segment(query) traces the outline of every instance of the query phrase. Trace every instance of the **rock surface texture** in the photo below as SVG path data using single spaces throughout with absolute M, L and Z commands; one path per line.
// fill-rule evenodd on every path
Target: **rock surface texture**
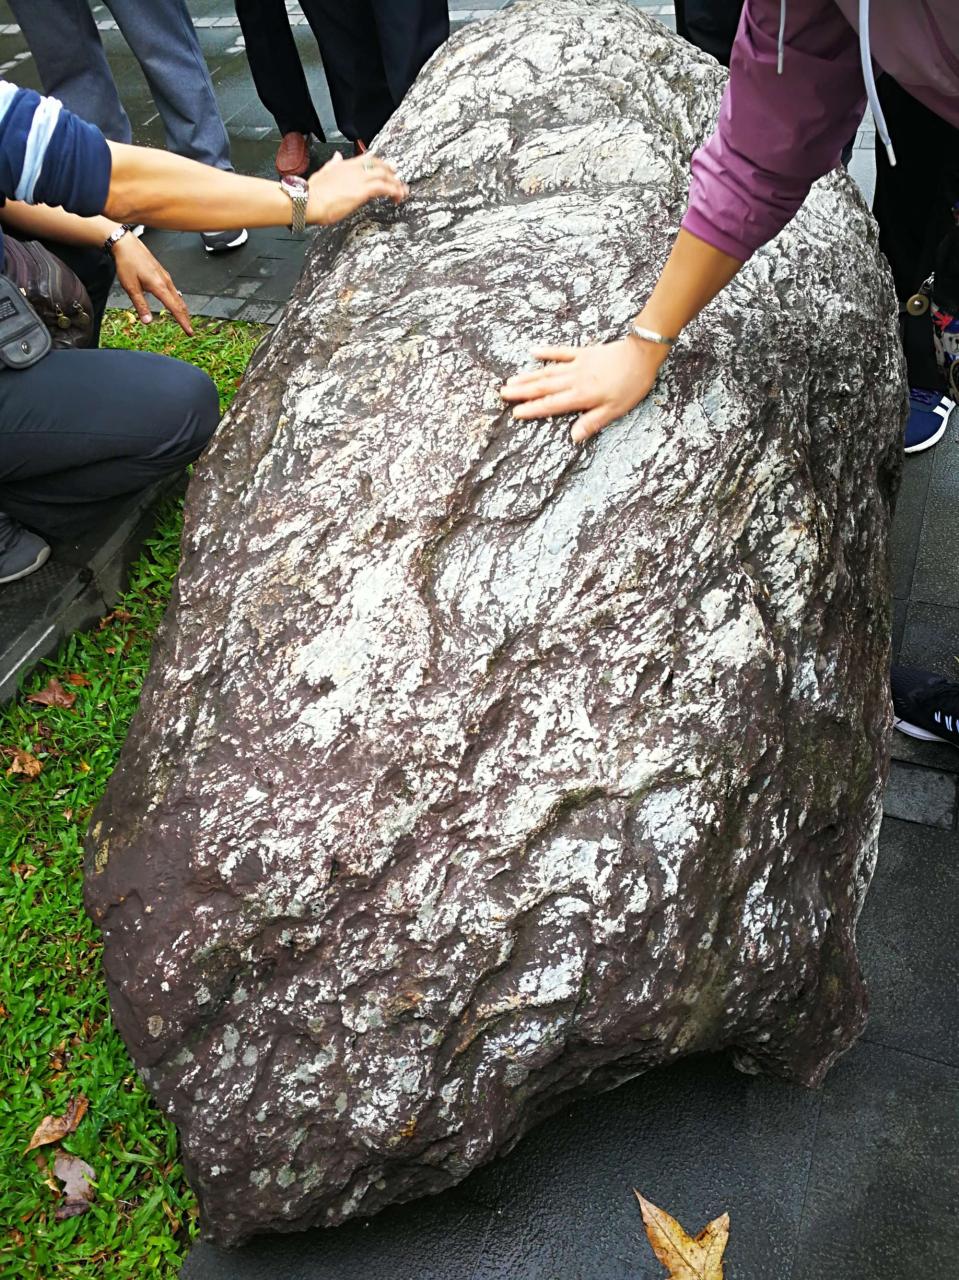
M 715 119 L 724 73 L 652 20 L 617 0 L 533 0 L 461 32 L 433 60 L 379 142 L 413 187 L 406 208 L 377 208 L 320 237 L 283 322 L 263 349 L 189 491 L 182 571 L 136 722 L 89 836 L 87 902 L 103 933 L 116 1021 L 159 1104 L 176 1120 L 207 1233 L 229 1244 L 257 1231 L 333 1223 L 452 1185 L 577 1092 L 601 1090 L 675 1056 L 732 1046 L 743 1066 L 814 1084 L 863 1027 L 865 1001 L 853 934 L 874 859 L 889 718 L 887 536 L 903 397 L 893 299 L 871 220 L 851 181 L 838 174 L 819 184 L 798 219 L 687 332 L 648 403 L 583 449 L 569 443 L 568 423 L 514 424 L 495 389 L 542 339 L 579 342 L 620 333 L 654 282 L 684 209 L 690 154 Z

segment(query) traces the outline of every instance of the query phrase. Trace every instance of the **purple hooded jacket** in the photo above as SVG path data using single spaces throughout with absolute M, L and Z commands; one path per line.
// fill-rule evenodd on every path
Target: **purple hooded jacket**
M 792 0 L 746 0 L 731 59 L 730 75 L 715 134 L 693 157 L 689 207 L 681 225 L 691 234 L 742 261 L 777 234 L 799 209 L 814 181 L 839 165 L 842 149 L 859 126 L 868 92 L 881 136 L 889 143 L 875 94 L 870 57 L 916 99 L 959 128 L 959 0 Z

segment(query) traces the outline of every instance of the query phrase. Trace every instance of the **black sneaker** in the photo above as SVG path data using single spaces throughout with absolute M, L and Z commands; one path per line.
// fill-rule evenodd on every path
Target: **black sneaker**
M 207 253 L 221 253 L 238 248 L 248 241 L 248 231 L 242 228 L 237 230 L 215 231 L 201 232 L 201 241 Z
M 892 666 L 891 677 L 895 727 L 906 735 L 925 741 L 940 741 L 959 746 L 959 685 L 930 672 L 899 666 Z
M 50 547 L 43 539 L 24 528 L 8 516 L 0 513 L 0 585 L 16 581 L 26 577 L 41 567 L 50 556 Z

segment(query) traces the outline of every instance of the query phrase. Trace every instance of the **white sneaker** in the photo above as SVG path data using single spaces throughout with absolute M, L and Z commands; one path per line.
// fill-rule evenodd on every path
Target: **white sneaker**
M 216 231 L 201 232 L 201 240 L 205 249 L 209 253 L 219 253 L 238 248 L 248 241 L 248 232 L 244 227 L 238 230 Z

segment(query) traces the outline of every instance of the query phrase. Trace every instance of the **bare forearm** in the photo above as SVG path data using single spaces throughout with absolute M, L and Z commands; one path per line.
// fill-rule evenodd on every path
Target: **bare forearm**
M 62 209 L 43 205 L 30 205 L 15 201 L 8 201 L 0 210 L 0 222 L 23 239 L 44 239 L 82 246 L 100 247 L 111 233 L 117 229 L 119 224 L 104 216 L 84 218 L 67 212 Z
M 650 297 L 637 319 L 639 324 L 673 338 L 734 278 L 743 263 L 686 231 L 681 229 L 668 260 Z
M 259 227 L 288 225 L 291 220 L 291 202 L 276 182 L 226 172 L 167 152 L 110 142 L 113 161 L 111 182 L 105 213 L 120 222 L 142 222 L 151 227 L 195 231 L 216 227 Z
M 650 392 L 670 348 L 650 337 L 633 334 L 618 341 L 578 349 L 566 347 L 540 348 L 533 352 L 534 357 L 547 365 L 512 376 L 501 390 L 504 399 L 514 404 L 513 416 L 520 419 L 534 419 L 569 413 L 579 413 L 571 432 L 573 441 L 580 444 L 635 407 Z M 681 229 L 669 258 L 646 305 L 636 319 L 637 324 L 665 337 L 674 337 L 729 283 L 743 263 Z

